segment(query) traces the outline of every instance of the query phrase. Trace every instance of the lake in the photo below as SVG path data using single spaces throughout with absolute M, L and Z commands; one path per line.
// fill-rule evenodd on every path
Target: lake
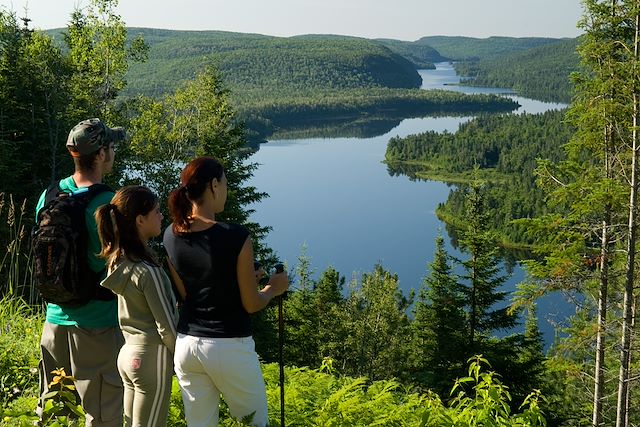
M 405 176 L 391 176 L 383 162 L 388 140 L 396 135 L 401 137 L 430 130 L 455 132 L 460 124 L 472 117 L 426 117 L 403 120 L 390 131 L 378 136 L 365 138 L 344 137 L 295 139 L 275 139 L 261 145 L 259 151 L 249 160 L 261 164 L 250 183 L 271 196 L 253 207 L 257 210 L 250 219 L 274 228 L 265 241 L 291 269 L 304 249 L 317 276 L 331 265 L 349 280 L 373 269 L 378 262 L 387 270 L 398 275 L 400 287 L 406 296 L 411 289 L 418 289 L 434 256 L 435 238 L 442 233 L 449 253 L 459 258 L 464 256 L 452 247 L 444 224 L 435 215 L 436 207 L 447 199 L 451 186 L 435 181 L 413 181 Z M 423 89 L 444 89 L 470 93 L 496 93 L 511 97 L 522 106 L 515 113 L 536 113 L 562 108 L 562 104 L 546 103 L 517 96 L 504 89 L 457 86 L 459 79 L 450 63 L 438 63 L 435 70 L 420 70 Z M 553 323 L 566 316 L 568 307 L 558 295 L 543 298 L 538 304 L 539 325 L 548 347 L 554 336 Z M 524 277 L 524 271 L 517 266 L 504 288 L 511 291 Z

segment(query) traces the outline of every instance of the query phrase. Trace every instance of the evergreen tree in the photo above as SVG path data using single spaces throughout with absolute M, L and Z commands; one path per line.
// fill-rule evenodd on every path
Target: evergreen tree
M 269 228 L 250 221 L 249 217 L 253 211 L 249 206 L 258 202 L 267 195 L 247 183 L 258 164 L 247 161 L 253 152 L 247 148 L 243 127 L 235 120 L 235 113 L 219 73 L 213 66 L 207 65 L 194 79 L 186 83 L 173 94 L 158 101 L 143 97 L 128 102 L 126 111 L 130 118 L 131 142 L 128 152 L 122 154 L 127 157 L 127 176 L 130 180 L 146 182 L 159 194 L 165 197 L 173 189 L 178 187 L 180 171 L 184 164 L 192 159 L 194 155 L 207 155 L 216 157 L 223 164 L 228 181 L 228 194 L 225 210 L 220 216 L 221 220 L 244 224 L 250 230 L 255 246 L 256 257 L 264 260 L 266 264 L 273 264 L 273 252 L 264 246 L 263 240 Z
M 492 233 L 487 229 L 487 215 L 481 190 L 480 183 L 474 182 L 467 196 L 467 225 L 461 232 L 460 243 L 463 250 L 469 254 L 469 258 L 462 262 L 465 272 L 463 278 L 468 282 L 465 291 L 466 303 L 468 311 L 467 336 L 470 353 L 481 353 L 484 341 L 493 331 L 510 329 L 516 324 L 516 316 L 508 311 L 508 307 L 497 308 L 496 305 L 504 302 L 509 293 L 498 290 L 508 278 L 500 274 L 500 259 L 498 255 L 496 240 Z
M 68 131 L 64 114 L 68 101 L 68 81 L 70 73 L 66 60 L 59 48 L 44 34 L 35 32 L 28 28 L 29 19 L 24 19 L 24 26 L 19 26 L 15 14 L 0 9 L 0 156 L 3 160 L 0 164 L 0 180 L 4 191 L 11 192 L 17 201 L 32 197 L 59 174 L 60 153 L 64 150 L 62 141 Z
M 406 374 L 408 366 L 409 345 L 411 336 L 407 311 L 412 299 L 404 297 L 398 287 L 398 277 L 384 270 L 381 265 L 376 265 L 372 273 L 363 273 L 360 285 L 355 279 L 351 285 L 351 292 L 341 310 L 339 318 L 347 333 L 342 341 L 340 350 L 336 357 L 336 362 L 342 367 L 341 371 L 348 375 L 365 376 L 372 380 L 393 378 L 391 377 L 403 378 Z
M 450 256 L 447 254 L 442 236 L 436 238 L 436 249 L 434 261 L 430 265 L 429 275 L 423 281 L 414 310 L 414 318 L 412 325 L 415 348 L 412 355 L 415 360 L 416 378 L 419 383 L 434 390 L 443 398 L 448 397 L 451 386 L 455 379 L 464 375 L 468 352 L 466 348 L 466 322 L 464 289 L 450 267 Z

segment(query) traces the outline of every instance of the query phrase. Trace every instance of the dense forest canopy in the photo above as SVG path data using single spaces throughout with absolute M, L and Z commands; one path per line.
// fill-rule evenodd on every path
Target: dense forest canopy
M 535 169 L 540 158 L 558 161 L 564 158 L 563 146 L 568 143 L 573 133 L 572 127 L 564 122 L 564 111 L 552 110 L 542 114 L 533 114 L 490 116 L 482 116 L 461 125 L 455 133 L 428 132 L 403 138 L 392 138 L 387 147 L 386 160 L 392 173 L 404 173 L 417 177 L 469 182 L 475 177 L 488 181 L 484 188 L 488 209 L 487 222 L 492 230 L 500 235 L 503 242 L 512 245 L 526 245 L 534 243 L 533 237 L 527 234 L 524 225 L 512 223 L 514 219 L 538 217 L 546 211 L 545 194 L 536 184 Z M 464 223 L 466 218 L 465 203 L 467 187 L 463 184 L 450 193 L 446 202 L 438 210 L 449 222 L 459 225 Z
M 98 115 L 110 125 L 123 125 L 132 132 L 129 142 L 118 147 L 117 171 L 108 179 L 114 185 L 143 181 L 162 194 L 177 186 L 178 165 L 200 154 L 221 158 L 229 175 L 229 200 L 223 218 L 250 226 L 258 244 L 269 228 L 249 222 L 250 206 L 267 196 L 247 183 L 257 165 L 251 163 L 244 127 L 239 127 L 234 102 L 251 118 L 250 106 L 266 128 L 287 116 L 312 122 L 321 115 L 413 114 L 510 111 L 515 105 L 510 99 L 416 90 L 416 68 L 430 59 L 479 60 L 468 72 L 478 83 L 514 87 L 524 92 L 537 85 L 562 94 L 563 87 L 554 85 L 574 69 L 573 42 L 581 58 L 570 109 L 535 115 L 484 115 L 461 126 L 456 133 L 428 133 L 390 140 L 387 156 L 390 171 L 419 178 L 456 179 L 463 182 L 438 211 L 459 228 L 461 260 L 448 254 L 442 237 L 436 240 L 435 257 L 417 294 L 403 295 L 397 275 L 380 265 L 347 283 L 343 274 L 330 267 L 315 281 L 309 261 L 302 255 L 292 272 L 296 285 L 283 301 L 286 314 L 286 364 L 304 366 L 310 377 L 287 383 L 289 398 L 297 398 L 296 419 L 302 426 L 314 412 L 317 425 L 476 425 L 637 426 L 639 415 L 632 410 L 638 400 L 637 258 L 640 92 L 640 7 L 637 0 L 585 0 L 584 36 L 578 40 L 434 37 L 408 42 L 314 35 L 286 39 L 218 32 L 181 32 L 182 45 L 166 30 L 135 30 L 129 39 L 122 19 L 113 13 L 114 0 L 92 0 L 90 9 L 74 12 L 63 36 L 54 31 L 56 42 L 0 7 L 0 238 L 5 252 L 0 263 L 0 287 L 4 296 L 0 312 L 0 417 L 11 426 L 33 420 L 36 400 L 39 326 L 43 324 L 42 307 L 34 291 L 28 244 L 35 195 L 51 181 L 68 174 L 71 166 L 63 146 L 69 128 L 82 119 Z M 536 297 L 559 291 L 574 298 L 575 313 L 545 356 L 536 317 Z M 528 279 L 520 284 L 514 303 L 506 307 L 505 279 L 499 266 L 497 233 L 505 240 L 535 244 L 535 257 L 527 261 Z M 276 360 L 276 311 L 273 305 L 254 318 L 256 347 L 265 361 Z M 510 330 L 518 313 L 527 312 L 525 333 L 495 336 Z M 154 66 L 165 79 L 178 79 L 173 88 L 159 86 L 166 82 L 150 78 Z M 132 88 L 144 81 L 157 93 L 151 98 Z M 481 353 L 491 362 L 490 373 L 481 372 Z M 175 401 L 171 411 L 178 423 L 184 420 Z M 262 58 L 250 49 L 252 45 L 268 55 Z M 201 35 L 223 42 L 198 41 Z
M 426 43 L 422 39 L 414 42 L 403 41 L 390 39 L 377 39 L 377 41 L 387 47 L 391 50 L 401 55 L 413 63 L 416 68 L 423 69 L 434 69 L 434 63 L 450 60 L 443 56 L 433 47 Z
M 572 93 L 572 85 L 570 79 L 570 74 L 578 70 L 579 57 L 576 51 L 579 39 L 575 38 L 551 43 L 525 50 L 506 54 L 498 57 L 486 58 L 476 61 L 467 61 L 456 64 L 456 70 L 462 77 L 462 83 L 478 86 L 501 87 L 510 88 L 522 95 L 543 100 L 568 103 L 571 99 Z
M 293 37 L 289 38 L 220 32 L 189 32 L 139 29 L 131 28 L 130 33 L 143 35 L 150 45 L 149 61 L 131 68 L 128 76 L 130 93 L 142 93 L 154 96 L 171 90 L 182 80 L 189 79 L 201 65 L 204 58 L 215 62 L 235 96 L 242 98 L 242 93 L 257 90 L 267 93 L 271 90 L 320 88 L 325 89 L 341 89 L 370 87 L 415 88 L 421 83 L 413 65 L 403 57 L 371 40 L 341 37 Z
M 474 60 L 497 57 L 514 52 L 527 50 L 536 47 L 557 42 L 559 39 L 532 37 L 527 38 L 497 37 L 479 38 L 455 36 L 428 36 L 420 39 L 416 43 L 428 45 L 433 48 L 441 55 L 451 61 L 459 61 Z

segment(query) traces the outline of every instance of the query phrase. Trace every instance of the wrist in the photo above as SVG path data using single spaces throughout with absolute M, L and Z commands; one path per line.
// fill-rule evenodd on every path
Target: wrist
M 273 290 L 272 286 L 269 284 L 267 284 L 260 292 L 268 298 L 268 300 L 270 300 L 275 296 Z

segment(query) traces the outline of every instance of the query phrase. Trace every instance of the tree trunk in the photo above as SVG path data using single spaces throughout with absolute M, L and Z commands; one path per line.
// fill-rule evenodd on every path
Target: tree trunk
M 609 243 L 610 239 L 608 231 L 609 221 L 609 217 L 603 221 L 601 238 L 600 271 L 600 281 L 598 301 L 596 352 L 594 382 L 594 389 L 593 412 L 592 425 L 595 427 L 600 426 L 602 422 L 602 398 L 604 394 L 604 366 L 607 304 L 608 282 L 608 271 Z M 607 218 L 610 214 L 607 211 Z
M 633 319 L 633 307 L 634 299 L 633 290 L 634 286 L 637 214 L 638 168 L 638 136 L 637 132 L 638 120 L 638 92 L 635 86 L 635 81 L 637 77 L 637 69 L 640 23 L 640 13 L 636 10 L 634 43 L 633 72 L 632 76 L 634 84 L 633 92 L 632 143 L 632 158 L 627 242 L 627 258 L 625 268 L 625 278 L 621 343 L 620 366 L 618 392 L 616 427 L 627 427 L 627 404 L 628 400 L 631 354 L 631 334 Z

